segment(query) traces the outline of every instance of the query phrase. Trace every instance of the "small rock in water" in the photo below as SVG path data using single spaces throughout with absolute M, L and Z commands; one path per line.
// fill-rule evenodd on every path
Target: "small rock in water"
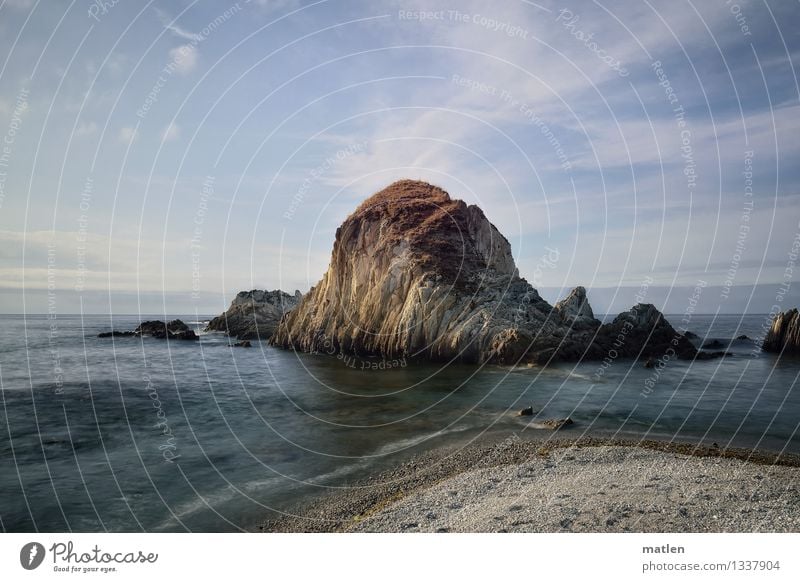
M 653 358 L 648 358 L 644 365 L 645 368 L 651 368 L 655 367 L 656 362 L 655 361 Z
M 746 335 L 742 334 L 735 339 L 740 340 L 749 340 L 750 338 Z
M 195 332 L 179 319 L 166 323 L 159 321 L 148 321 L 142 322 L 134 331 L 119 331 L 115 330 L 98 334 L 98 337 L 103 338 L 119 336 L 123 337 L 134 336 L 141 336 L 145 335 L 160 339 L 191 340 L 200 340 Z
M 518 412 L 518 416 L 531 416 L 535 413 L 534 412 L 532 407 L 529 407 L 522 409 Z
M 248 340 L 244 340 L 231 345 L 233 346 L 231 347 L 238 347 L 251 348 L 252 346 L 251 342 Z
M 566 426 L 574 424 L 573 420 L 569 417 L 564 419 L 549 419 L 545 420 L 538 424 L 544 428 L 546 428 L 554 430 L 558 430 Z

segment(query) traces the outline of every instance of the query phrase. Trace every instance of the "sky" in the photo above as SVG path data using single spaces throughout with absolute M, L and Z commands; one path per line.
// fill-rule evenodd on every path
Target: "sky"
M 510 241 L 520 272 L 551 302 L 583 284 L 597 312 L 617 312 L 631 305 L 637 295 L 668 313 L 681 313 L 690 306 L 704 313 L 763 313 L 800 304 L 795 263 L 800 245 L 800 5 L 794 1 L 614 2 L 340 1 L 69 1 L 0 0 L 0 313 L 219 313 L 239 290 L 259 288 L 307 291 L 325 272 L 337 226 L 367 196 L 400 178 L 423 179 L 480 208 Z

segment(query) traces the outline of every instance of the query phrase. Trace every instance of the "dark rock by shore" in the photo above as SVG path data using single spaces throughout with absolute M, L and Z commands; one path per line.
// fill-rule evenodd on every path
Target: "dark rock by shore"
M 762 345 L 762 349 L 768 352 L 790 354 L 800 354 L 800 314 L 796 308 L 788 311 L 777 314 L 773 320 L 770 329 L 765 338 Z
M 98 338 L 119 337 L 128 337 L 149 336 L 160 339 L 180 340 L 195 341 L 199 339 L 195 331 L 179 319 L 175 319 L 166 323 L 158 320 L 142 322 L 134 331 L 121 331 L 115 330 L 98 334 Z
M 601 360 L 606 358 L 673 355 L 679 358 L 693 358 L 697 351 L 684 335 L 677 333 L 652 304 L 638 304 L 605 326 L 595 319 L 584 288 L 577 287 L 553 308 L 519 275 L 507 240 L 489 221 L 479 207 L 451 198 L 447 192 L 424 182 L 405 180 L 395 183 L 363 202 L 337 230 L 329 268 L 321 280 L 283 319 L 270 341 L 275 346 L 307 352 L 338 352 L 370 357 L 448 360 L 505 364 L 531 363 L 544 365 L 553 361 Z
M 297 290 L 293 296 L 277 289 L 273 291 L 254 290 L 239 292 L 231 304 L 227 311 L 211 320 L 205 331 L 219 331 L 242 340 L 270 339 L 284 314 L 295 307 L 303 295 Z

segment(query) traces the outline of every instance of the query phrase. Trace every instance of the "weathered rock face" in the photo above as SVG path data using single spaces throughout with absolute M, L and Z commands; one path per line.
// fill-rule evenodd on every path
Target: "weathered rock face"
M 270 343 L 307 352 L 345 352 L 364 356 L 401 357 L 472 362 L 516 363 L 523 361 L 544 362 L 563 359 L 604 358 L 607 341 L 623 321 L 600 327 L 590 308 L 585 289 L 578 287 L 554 309 L 518 274 L 509 244 L 478 207 L 451 198 L 446 192 L 428 184 L 409 180 L 397 182 L 362 203 L 337 231 L 330 264 L 322 279 L 281 322 Z M 646 341 L 654 327 L 658 342 L 675 332 L 656 310 L 657 318 L 647 309 L 645 314 L 635 317 L 631 325 L 636 329 L 636 339 L 651 346 L 651 353 L 662 353 L 667 347 Z
M 586 291 L 584 287 L 578 286 L 571 291 L 568 296 L 555 304 L 554 309 L 560 315 L 563 322 L 578 328 L 597 328 L 601 323 L 595 318 L 587 297 Z
M 271 291 L 253 290 L 238 293 L 227 311 L 211 320 L 205 331 L 222 331 L 241 340 L 268 339 L 272 336 L 285 313 L 297 306 L 303 294 L 297 290 L 293 296 L 279 290 Z
M 763 351 L 788 354 L 800 354 L 800 314 L 796 308 L 788 311 L 777 314 L 773 319 L 771 327 L 764 340 L 762 346 Z

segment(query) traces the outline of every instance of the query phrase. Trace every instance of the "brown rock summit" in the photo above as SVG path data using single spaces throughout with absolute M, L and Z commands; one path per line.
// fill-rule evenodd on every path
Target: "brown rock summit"
M 439 274 L 443 283 L 467 285 L 474 271 L 490 268 L 500 274 L 517 275 L 509 243 L 486 218 L 480 208 L 451 198 L 447 192 L 435 186 L 419 181 L 401 180 L 365 200 L 338 230 L 333 253 L 335 258 L 338 251 L 363 251 L 370 256 L 377 256 L 388 249 L 392 254 L 403 253 L 419 268 Z
M 583 288 L 577 289 L 555 310 L 518 274 L 508 241 L 488 220 L 480 208 L 451 198 L 444 190 L 423 182 L 404 180 L 395 183 L 364 201 L 337 230 L 330 265 L 322 280 L 303 297 L 298 306 L 287 313 L 270 341 L 274 345 L 308 352 L 343 353 L 392 358 L 402 357 L 473 362 L 516 363 L 522 361 L 544 362 L 556 359 L 605 358 L 605 328 L 594 318 Z M 665 338 L 675 331 L 660 317 L 633 322 L 640 326 L 653 325 L 655 330 L 637 329 L 628 351 L 615 347 L 619 351 L 636 355 L 648 337 Z M 649 344 L 648 354 L 666 350 L 670 346 Z M 609 324 L 608 333 L 616 331 Z

